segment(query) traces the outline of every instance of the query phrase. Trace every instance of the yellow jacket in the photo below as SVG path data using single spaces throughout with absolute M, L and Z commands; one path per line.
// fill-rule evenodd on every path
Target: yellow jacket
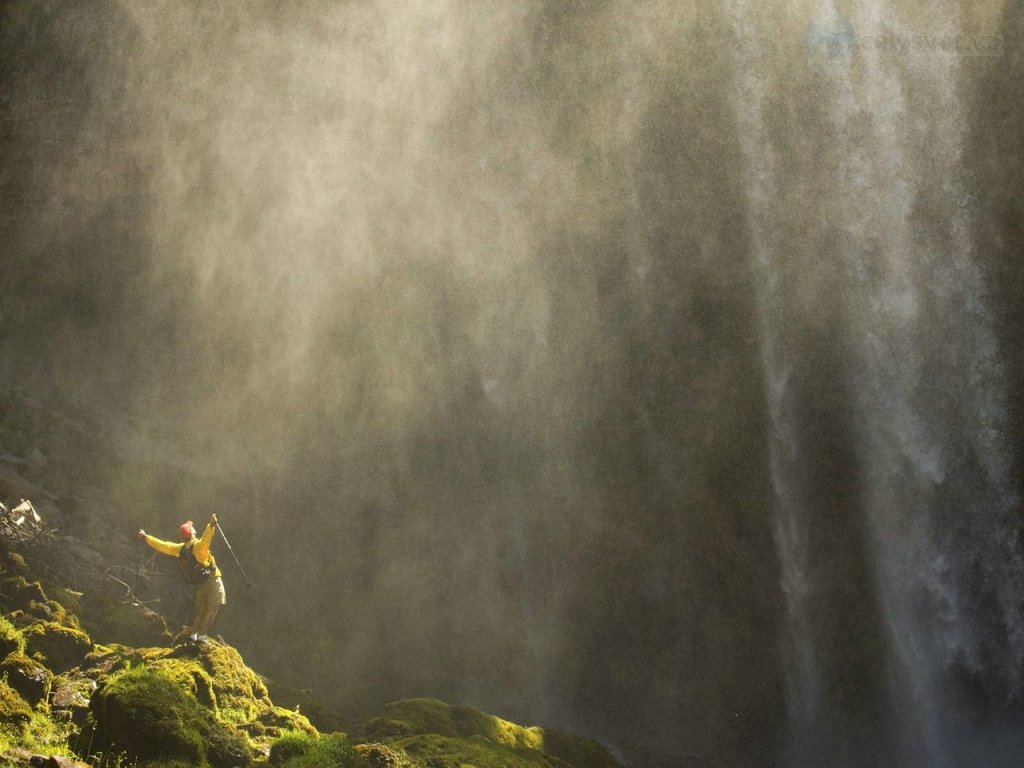
M 162 540 L 148 534 L 145 535 L 146 543 L 155 550 L 173 557 L 179 557 L 183 548 L 188 544 L 194 542 L 193 555 L 200 564 L 205 567 L 214 567 L 214 577 L 220 578 L 221 573 L 210 550 L 211 545 L 216 529 L 214 525 L 208 523 L 200 537 L 189 542 L 171 542 Z

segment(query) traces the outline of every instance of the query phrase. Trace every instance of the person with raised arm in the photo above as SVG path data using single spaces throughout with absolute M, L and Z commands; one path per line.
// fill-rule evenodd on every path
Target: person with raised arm
M 221 606 L 226 603 L 226 595 L 220 571 L 210 549 L 217 527 L 217 518 L 214 513 L 210 518 L 201 536 L 196 537 L 196 530 L 191 520 L 185 521 L 179 528 L 182 538 L 180 542 L 165 541 L 148 534 L 140 528 L 137 536 L 155 550 L 178 559 L 178 564 L 186 578 L 195 587 L 195 611 L 192 624 L 176 637 L 175 642 L 187 633 L 190 642 L 201 643 L 208 639 L 208 632 Z

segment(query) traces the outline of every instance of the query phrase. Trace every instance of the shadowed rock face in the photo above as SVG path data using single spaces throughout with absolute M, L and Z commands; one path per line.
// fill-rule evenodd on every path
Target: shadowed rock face
M 6 469 L 28 476 L 61 467 L 60 503 L 74 527 L 70 490 L 86 487 L 111 503 L 113 525 L 164 532 L 208 509 L 217 511 L 255 587 L 246 590 L 221 546 L 230 602 L 218 622 L 250 657 L 298 687 L 320 687 L 345 710 L 417 695 L 467 702 L 523 720 L 573 728 L 614 744 L 636 765 L 1016 765 L 1023 652 L 1018 464 L 1021 431 L 1020 132 L 1021 17 L 1009 2 L 949 3 L 939 13 L 905 2 L 794 3 L 774 10 L 743 2 L 696 7 L 671 2 L 507 3 L 498 8 L 451 2 L 313 4 L 301 14 L 258 5 L 232 11 L 188 5 L 13 3 L 4 6 L 2 58 L 4 272 L 0 352 L 3 380 L 98 420 L 105 433 L 90 451 L 78 432 L 11 407 L 0 413 Z

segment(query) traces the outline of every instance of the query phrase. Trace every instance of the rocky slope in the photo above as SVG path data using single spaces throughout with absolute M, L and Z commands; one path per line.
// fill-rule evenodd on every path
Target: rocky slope
M 380 716 L 348 725 L 347 732 L 321 733 L 302 712 L 273 704 L 266 680 L 247 666 L 235 648 L 214 640 L 201 644 L 134 646 L 118 643 L 98 644 L 82 626 L 90 626 L 142 636 L 151 633 L 169 637 L 159 618 L 139 604 L 122 603 L 123 609 L 105 616 L 100 608 L 113 603 L 89 603 L 83 594 L 38 579 L 28 561 L 7 540 L 0 549 L 0 765 L 60 765 L 77 764 L 221 768 L 255 765 L 290 767 L 333 766 L 415 768 L 485 768 L 616 768 L 617 762 L 599 744 L 555 730 L 520 726 L 466 706 L 452 706 L 426 698 L 391 703 Z M 2 512 L 7 524 L 21 516 L 6 508 Z M 329 721 L 321 710 L 319 721 Z
M 250 668 L 235 647 L 214 639 L 202 645 L 174 645 L 165 619 L 138 598 L 142 581 L 148 594 L 158 593 L 157 574 L 121 571 L 116 563 L 132 562 L 129 537 L 96 533 L 126 526 L 116 507 L 89 492 L 87 478 L 75 475 L 76 462 L 61 462 L 61 455 L 80 456 L 86 441 L 102 442 L 91 426 L 62 417 L 32 399 L 7 393 L 0 414 L 0 765 L 68 765 L 229 768 L 252 765 L 297 768 L 344 766 L 375 768 L 488 768 L 617 768 L 617 761 L 597 743 L 552 729 L 524 727 L 467 706 L 453 706 L 431 699 L 412 699 L 389 704 L 379 716 L 347 723 L 307 692 L 276 685 Z

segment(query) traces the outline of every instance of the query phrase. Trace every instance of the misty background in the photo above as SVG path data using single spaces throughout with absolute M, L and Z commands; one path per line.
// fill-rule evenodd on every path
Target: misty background
M 254 586 L 247 587 L 225 550 L 217 551 L 230 599 L 216 627 L 261 673 L 314 691 L 354 718 L 389 700 L 425 695 L 599 738 L 632 766 L 1017 766 L 1024 753 L 1021 470 L 1022 390 L 1022 5 L 1010 2 L 745 2 L 569 0 L 246 3 L 8 0 L 0 4 L 1 383 L 102 424 L 98 449 L 67 468 L 67 497 L 86 485 L 115 509 L 118 526 L 78 534 L 129 538 L 139 526 L 169 539 L 182 519 L 217 513 Z

